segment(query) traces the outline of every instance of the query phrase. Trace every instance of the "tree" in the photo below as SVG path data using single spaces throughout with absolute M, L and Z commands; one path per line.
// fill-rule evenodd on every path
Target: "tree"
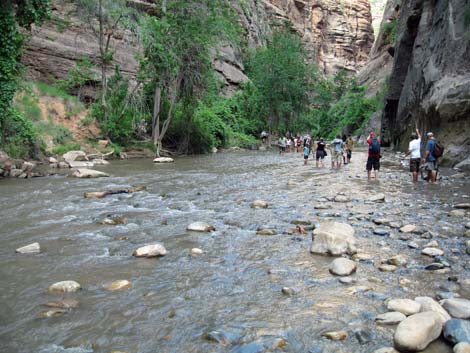
M 299 37 L 287 29 L 275 33 L 270 43 L 265 47 L 261 47 L 254 52 L 248 63 L 248 73 L 262 97 L 262 104 L 265 109 L 266 119 L 266 123 L 270 130 L 289 129 L 292 123 L 300 114 L 308 109 L 308 69 L 301 41 Z
M 232 20 L 233 15 L 224 0 L 173 0 L 168 2 L 164 0 L 161 3 L 161 11 L 160 16 L 148 16 L 144 22 L 143 29 L 144 56 L 141 62 L 141 69 L 154 87 L 153 102 L 152 133 L 153 141 L 156 147 L 156 153 L 159 157 L 162 149 L 162 141 L 170 125 L 178 103 L 184 100 L 186 108 L 203 93 L 207 85 L 207 78 L 212 69 L 210 49 L 215 47 L 219 41 L 225 39 L 232 33 L 234 28 Z
M 9 123 L 17 121 L 18 114 L 11 111 L 11 104 L 16 91 L 18 88 L 18 79 L 22 71 L 22 67 L 20 62 L 22 45 L 24 41 L 24 37 L 19 27 L 29 30 L 32 24 L 41 24 L 42 20 L 48 17 L 50 10 L 50 5 L 48 0 L 23 1 L 19 0 L 2 0 L 0 3 L 0 133 L 0 144 L 5 143 L 8 133 L 7 128 Z

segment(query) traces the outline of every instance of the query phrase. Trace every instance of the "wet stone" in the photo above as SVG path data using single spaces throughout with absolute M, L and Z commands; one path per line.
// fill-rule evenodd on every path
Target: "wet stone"
M 390 311 L 395 312 L 399 312 L 405 315 L 411 315 L 419 313 L 421 308 L 421 304 L 413 300 L 409 299 L 392 299 L 387 302 L 387 309 Z
M 391 265 L 398 266 L 402 266 L 402 267 L 407 265 L 407 260 L 405 256 L 398 254 L 386 260 L 386 263 Z
M 391 221 L 390 219 L 384 218 L 377 218 L 373 219 L 373 222 L 377 225 L 383 225 L 387 226 L 390 225 Z
M 132 285 L 130 281 L 126 280 L 118 280 L 111 282 L 106 285 L 106 289 L 110 291 L 115 291 L 119 290 L 128 289 L 132 287 Z
M 400 231 L 403 233 L 410 233 L 416 230 L 416 225 L 412 224 L 408 224 L 410 225 L 406 225 L 400 228 Z
M 397 266 L 393 265 L 385 264 L 383 264 L 378 267 L 378 269 L 382 272 L 393 272 L 397 270 Z
M 144 257 L 148 258 L 155 257 L 164 256 L 167 254 L 167 250 L 165 248 L 162 244 L 157 243 L 157 244 L 148 245 L 143 247 L 141 247 L 135 250 L 132 255 L 136 257 Z
M 470 321 L 466 320 L 458 319 L 451 319 L 446 322 L 444 329 L 443 334 L 446 340 L 453 344 L 456 344 L 462 342 L 470 342 Z
M 251 208 L 268 208 L 268 203 L 266 201 L 258 200 L 255 200 L 253 203 L 252 201 Z
M 256 232 L 256 234 L 261 235 L 275 235 L 278 233 L 273 229 L 258 229 Z
M 76 308 L 79 306 L 79 302 L 77 300 L 69 298 L 66 298 L 66 299 L 55 301 L 51 301 L 45 304 L 44 305 L 48 307 L 56 308 L 69 309 Z
M 193 248 L 190 250 L 190 254 L 194 256 L 195 255 L 202 255 L 204 253 L 202 249 L 197 248 Z
M 55 309 L 51 309 L 44 311 L 40 312 L 38 315 L 39 318 L 46 318 L 57 317 L 61 316 L 67 312 L 67 310 L 59 308 L 53 308 Z
M 373 230 L 373 233 L 377 235 L 384 236 L 389 235 L 390 233 L 390 231 L 386 229 L 381 228 L 377 228 Z
M 373 352 L 374 353 L 401 353 L 399 352 L 394 348 L 392 347 L 384 347 L 379 349 L 378 349 Z
M 325 337 L 331 340 L 336 341 L 345 340 L 347 337 L 348 336 L 347 331 L 342 330 L 340 331 L 330 331 L 322 333 L 321 336 Z
M 419 244 L 413 241 L 411 242 L 410 242 L 407 244 L 409 248 L 416 249 L 420 248 Z
M 470 300 L 461 298 L 453 298 L 449 299 L 443 300 L 442 305 L 452 317 L 456 318 L 465 319 L 470 319 Z
M 281 291 L 282 293 L 283 294 L 287 296 L 292 296 L 296 294 L 297 292 L 297 290 L 293 288 L 287 287 L 283 287 Z
M 451 319 L 450 315 L 447 312 L 441 305 L 432 298 L 430 297 L 417 297 L 416 296 L 415 301 L 421 304 L 421 307 L 420 312 L 425 312 L 432 311 L 437 313 L 440 314 L 441 318 L 442 318 L 443 322 L 445 322 Z
M 355 262 L 351 260 L 344 258 L 340 258 L 336 259 L 330 264 L 329 271 L 333 274 L 340 276 L 347 276 L 356 271 L 357 266 Z
M 81 287 L 79 283 L 74 281 L 63 281 L 52 284 L 47 291 L 52 292 L 60 292 L 64 293 L 71 292 L 75 292 L 82 288 Z
M 188 231 L 203 232 L 210 232 L 215 230 L 215 227 L 205 222 L 195 222 L 188 225 L 187 228 Z
M 232 332 L 222 329 L 218 330 L 215 330 L 208 332 L 204 334 L 204 339 L 224 345 L 234 344 L 238 342 L 239 341 L 241 337 L 241 333 L 237 332 Z
M 359 329 L 354 331 L 354 334 L 359 343 L 359 344 L 363 345 L 368 343 L 372 341 L 376 338 L 376 336 L 375 332 L 370 329 L 366 328 L 364 329 Z
M 432 247 L 433 248 L 424 248 L 421 252 L 422 255 L 425 255 L 431 257 L 442 256 L 444 253 L 445 252 L 440 249 Z
M 470 353 L 470 342 L 461 342 L 454 346 L 453 351 L 455 353 Z
M 15 250 L 16 253 L 25 254 L 39 253 L 40 251 L 40 247 L 39 243 L 35 242 L 35 243 L 30 244 L 19 248 Z
M 343 284 L 351 284 L 356 283 L 356 280 L 350 277 L 340 277 L 338 281 Z
M 406 315 L 400 312 L 386 312 L 388 313 L 381 314 L 376 316 L 375 320 L 377 324 L 388 325 L 395 325 L 406 319 Z
M 445 266 L 443 264 L 435 262 L 436 263 L 432 263 L 425 266 L 425 270 L 431 271 L 435 271 L 440 270 L 445 268 Z

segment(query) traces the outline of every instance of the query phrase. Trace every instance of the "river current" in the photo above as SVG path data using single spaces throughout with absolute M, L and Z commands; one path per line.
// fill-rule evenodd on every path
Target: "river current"
M 173 164 L 155 165 L 149 160 L 112 161 L 111 165 L 95 168 L 111 174 L 110 178 L 80 179 L 59 176 L 22 180 L 0 180 L 0 353 L 81 353 L 122 351 L 131 353 L 210 352 L 325 352 L 372 352 L 378 348 L 391 345 L 393 327 L 375 325 L 375 315 L 385 312 L 384 300 L 390 297 L 407 298 L 423 295 L 435 297 L 436 293 L 452 288 L 451 275 L 468 278 L 470 269 L 461 236 L 468 218 L 451 216 L 452 203 L 469 201 L 469 180 L 445 180 L 433 187 L 422 182 L 412 186 L 407 170 L 385 162 L 380 180 L 368 182 L 365 177 L 365 153 L 354 153 L 352 163 L 339 171 L 315 168 L 313 163 L 303 167 L 302 155 L 293 153 L 283 156 L 270 152 L 239 152 L 178 158 Z M 329 219 L 353 224 L 361 253 L 371 255 L 362 257 L 351 284 L 343 284 L 327 270 L 333 258 L 310 254 L 311 232 L 307 224 L 308 235 L 290 234 L 296 220 L 314 225 Z M 450 271 L 435 273 L 423 269 L 431 261 L 409 246 L 393 226 L 387 236 L 375 235 L 373 218 L 388 217 L 402 225 L 414 223 L 438 240 L 450 265 Z M 45 302 L 74 297 L 81 305 L 58 317 L 41 318 Z M 168 251 L 166 257 L 138 260 L 131 255 L 137 247 L 162 242 Z M 109 196 L 102 199 L 84 199 L 84 192 L 116 189 L 145 184 L 147 191 Z M 380 272 L 377 268 L 381 261 L 399 253 L 408 256 L 408 265 L 393 272 Z M 76 280 L 83 287 L 79 292 L 61 295 L 47 293 L 50 284 L 64 280 Z M 186 227 L 195 220 L 213 224 L 216 230 L 210 233 L 187 232 Z M 104 289 L 108 282 L 125 278 L 133 284 L 130 289 L 113 292 Z M 15 249 L 33 242 L 40 242 L 42 253 L 33 255 L 15 254 Z M 331 341 L 321 336 L 324 331 L 345 330 L 349 333 L 346 341 Z M 109 215 L 125 219 L 124 225 L 104 225 L 98 224 Z M 384 204 L 368 203 L 366 198 L 380 192 L 387 194 Z M 446 352 L 449 348 L 444 342 L 438 342 L 425 352 Z M 256 199 L 268 201 L 268 209 L 252 209 L 249 204 Z M 276 229 L 277 235 L 265 236 L 255 234 L 258 228 Z M 331 201 L 340 192 L 351 200 L 341 203 Z M 282 287 L 295 288 L 295 295 L 287 296 L 281 292 Z M 203 255 L 190 256 L 190 248 L 202 248 Z M 417 234 L 412 235 L 418 243 L 430 242 Z M 220 342 L 209 339 L 213 331 Z

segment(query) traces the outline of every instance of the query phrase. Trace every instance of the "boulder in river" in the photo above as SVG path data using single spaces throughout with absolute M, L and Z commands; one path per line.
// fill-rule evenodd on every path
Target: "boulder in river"
M 164 256 L 167 254 L 167 251 L 163 245 L 159 243 L 155 243 L 157 244 L 148 245 L 137 249 L 133 252 L 133 256 L 138 257 L 144 257 L 148 258 Z
M 210 232 L 215 230 L 215 227 L 205 222 L 195 222 L 188 225 L 187 228 L 188 231 L 205 232 Z
M 79 168 L 74 171 L 72 175 L 73 177 L 82 178 L 94 178 L 105 177 L 109 177 L 109 175 L 108 174 L 103 172 L 90 169 L 83 168 Z
M 432 298 L 430 297 L 416 297 L 414 300 L 422 305 L 421 306 L 420 312 L 424 312 L 431 311 L 439 313 L 441 315 L 443 322 L 446 322 L 451 319 L 451 318 L 447 311 L 437 302 Z
M 356 262 L 353 261 L 345 258 L 337 258 L 330 264 L 329 271 L 333 274 L 340 276 L 347 276 L 356 271 L 357 267 Z
M 14 251 L 17 253 L 24 254 L 39 253 L 40 251 L 40 247 L 39 243 L 35 242 L 35 243 L 30 244 L 19 248 Z
M 413 300 L 409 299 L 392 299 L 387 302 L 387 309 L 390 311 L 394 311 L 402 313 L 407 316 L 419 313 L 421 308 L 421 304 Z
M 399 351 L 412 351 L 412 352 L 424 350 L 427 346 L 441 335 L 443 324 L 441 316 L 437 313 L 431 311 L 416 314 L 408 317 L 399 324 L 394 335 L 394 347 Z
M 87 168 L 92 167 L 95 165 L 94 162 L 88 161 L 70 161 L 69 164 L 70 168 Z
M 447 321 L 444 327 L 443 336 L 444 334 L 445 339 L 453 344 L 457 344 L 461 342 L 470 342 L 470 321 L 466 320 L 458 319 L 452 319 Z
M 64 160 L 68 163 L 76 161 L 87 161 L 86 153 L 83 151 L 78 150 L 76 151 L 70 151 L 66 153 L 62 156 Z
M 132 287 L 132 285 L 130 281 L 126 280 L 118 280 L 111 282 L 106 285 L 106 289 L 110 291 L 115 291 L 124 289 L 128 289 Z
M 65 281 L 57 282 L 51 285 L 48 289 L 49 292 L 57 292 L 62 293 L 75 292 L 81 289 L 81 285 L 78 282 L 70 280 Z
M 313 231 L 314 239 L 310 251 L 315 254 L 328 254 L 336 256 L 341 255 L 346 253 L 353 254 L 357 252 L 356 245 L 356 240 L 354 236 L 355 230 L 349 225 L 344 223 L 334 222 L 325 222 L 320 224 L 320 226 Z
M 170 163 L 174 162 L 174 159 L 169 157 L 158 157 L 153 160 L 154 163 Z
M 375 321 L 376 323 L 384 325 L 395 325 L 406 319 L 406 315 L 400 312 L 386 312 L 388 313 L 381 314 L 377 316 L 376 315 Z
M 268 208 L 268 203 L 266 201 L 260 200 L 256 200 L 252 202 L 251 207 L 252 208 Z
M 461 298 L 449 298 L 451 299 L 446 299 L 441 302 L 442 305 L 452 317 L 456 318 L 465 319 L 470 319 L 470 300 Z

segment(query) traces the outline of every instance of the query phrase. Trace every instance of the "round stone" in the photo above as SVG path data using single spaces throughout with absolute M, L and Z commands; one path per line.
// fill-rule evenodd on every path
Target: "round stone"
M 69 280 L 67 281 L 63 281 L 52 284 L 49 288 L 49 292 L 57 292 L 62 293 L 75 292 L 82 288 L 81 287 L 79 283 L 75 281 L 71 281 Z

